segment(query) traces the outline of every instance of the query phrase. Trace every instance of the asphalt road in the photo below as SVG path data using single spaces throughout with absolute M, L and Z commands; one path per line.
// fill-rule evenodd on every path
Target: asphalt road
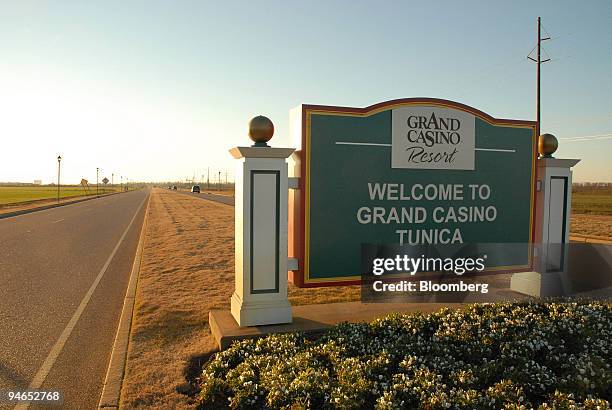
M 204 193 L 193 193 L 186 191 L 176 191 L 176 192 L 196 197 L 202 199 L 204 199 L 222 203 L 229 205 L 234 206 L 234 197 L 229 196 L 212 194 Z
M 111 352 L 144 216 L 149 189 L 116 195 L 0 220 L 0 390 L 26 389 L 36 380 L 40 381 L 40 390 L 58 390 L 63 393 L 64 402 L 61 408 L 92 409 L 97 407 Z

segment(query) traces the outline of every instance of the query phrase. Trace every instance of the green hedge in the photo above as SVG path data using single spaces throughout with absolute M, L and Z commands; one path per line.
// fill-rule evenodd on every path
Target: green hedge
M 612 304 L 582 302 L 578 303 L 515 303 L 474 305 L 464 310 L 445 309 L 435 314 L 392 315 L 368 324 L 341 324 L 327 331 L 320 339 L 309 340 L 300 334 L 277 335 L 235 343 L 231 348 L 217 354 L 203 369 L 199 402 L 200 408 L 261 408 L 416 409 L 569 408 L 607 409 L 612 398 Z

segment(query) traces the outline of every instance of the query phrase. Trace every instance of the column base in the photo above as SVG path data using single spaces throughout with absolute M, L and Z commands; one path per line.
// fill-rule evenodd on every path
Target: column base
M 231 313 L 234 318 L 240 327 L 292 323 L 292 309 L 287 299 L 281 300 L 260 301 L 256 302 L 246 302 L 239 297 L 235 292 L 231 299 Z
M 562 279 L 559 273 L 551 272 L 543 274 L 538 272 L 517 272 L 512 275 L 510 285 L 511 290 L 532 296 L 539 297 L 551 297 L 564 296 L 565 294 Z

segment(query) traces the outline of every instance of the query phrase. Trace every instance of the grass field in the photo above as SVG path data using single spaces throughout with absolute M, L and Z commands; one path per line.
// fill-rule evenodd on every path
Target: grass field
M 0 186 L 0 206 L 4 205 L 24 203 L 39 200 L 52 199 L 57 198 L 57 187 L 51 186 L 29 186 Z M 62 186 L 60 189 L 60 197 L 62 198 L 87 195 L 82 186 Z M 99 194 L 112 192 L 119 189 L 110 187 L 104 188 L 100 187 Z M 89 194 L 96 194 L 95 186 L 89 188 Z
M 580 186 L 574 185 L 572 195 L 572 213 L 581 214 L 612 215 L 612 186 L 604 186 L 600 187 L 588 186 Z
M 573 186 L 572 198 L 571 234 L 601 237 L 602 238 L 612 238 L 612 187 Z

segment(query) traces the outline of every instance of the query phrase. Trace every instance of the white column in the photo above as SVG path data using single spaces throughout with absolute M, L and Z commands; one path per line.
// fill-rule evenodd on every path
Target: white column
M 287 323 L 292 322 L 292 312 L 287 296 L 287 260 L 288 256 L 287 241 L 288 182 L 286 158 L 292 154 L 295 149 L 259 146 L 255 147 L 235 147 L 229 151 L 238 161 L 235 182 L 235 291 L 231 299 L 231 312 L 240 327 Z
M 572 173 L 571 168 L 581 160 L 575 159 L 560 159 L 543 157 L 537 160 L 538 182 L 537 180 L 534 250 L 534 271 L 515 273 L 511 279 L 511 289 L 528 295 L 542 297 L 567 295 L 572 292 L 565 273 L 567 269 L 567 244 L 569 240 L 572 186 Z

